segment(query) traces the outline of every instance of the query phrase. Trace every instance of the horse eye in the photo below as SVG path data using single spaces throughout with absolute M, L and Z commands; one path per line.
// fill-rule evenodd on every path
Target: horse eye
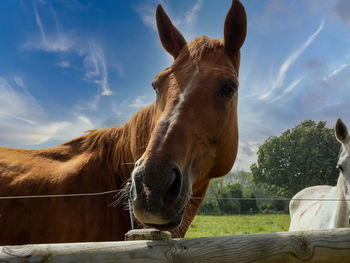
M 219 96 L 223 97 L 232 98 L 234 96 L 235 92 L 235 87 L 230 85 L 225 85 L 221 87 L 219 92 Z

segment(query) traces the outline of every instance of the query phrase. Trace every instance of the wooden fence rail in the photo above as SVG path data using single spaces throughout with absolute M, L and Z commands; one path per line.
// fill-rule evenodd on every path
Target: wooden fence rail
M 0 247 L 0 262 L 58 262 L 62 263 L 75 262 L 139 262 L 143 263 L 150 262 L 200 262 L 204 263 L 217 262 L 287 262 L 350 262 L 350 228 L 320 231 L 309 231 L 257 234 L 230 236 L 183 239 L 170 239 L 154 241 L 133 241 L 89 243 L 48 244 Z

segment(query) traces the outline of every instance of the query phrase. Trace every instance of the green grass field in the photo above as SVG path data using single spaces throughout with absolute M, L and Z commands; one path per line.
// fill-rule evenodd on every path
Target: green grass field
M 290 218 L 288 214 L 257 214 L 255 215 L 240 215 L 218 216 L 197 215 L 194 219 L 186 234 L 186 238 L 200 237 L 213 236 L 236 235 L 245 234 L 260 233 L 273 232 L 281 232 L 288 231 L 289 226 L 290 222 Z

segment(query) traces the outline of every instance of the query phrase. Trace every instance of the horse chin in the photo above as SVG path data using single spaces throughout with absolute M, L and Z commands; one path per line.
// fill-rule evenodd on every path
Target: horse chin
M 165 224 L 160 225 L 156 224 L 151 224 L 147 223 L 145 224 L 151 227 L 155 228 L 159 230 L 164 231 L 172 230 L 176 228 L 182 223 L 184 212 L 184 207 L 181 212 L 176 215 L 171 221 Z

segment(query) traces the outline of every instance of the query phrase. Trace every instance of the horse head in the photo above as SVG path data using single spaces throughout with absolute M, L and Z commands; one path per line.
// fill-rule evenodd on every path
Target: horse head
M 157 96 L 154 106 L 154 115 L 151 126 L 153 127 L 148 144 L 144 153 L 137 161 L 132 173 L 131 197 L 135 216 L 143 223 L 162 229 L 169 229 L 179 226 L 182 221 L 185 209 L 191 197 L 201 188 L 206 188 L 201 192 L 205 192 L 211 178 L 222 176 L 230 171 L 236 158 L 238 143 L 237 107 L 238 97 L 238 79 L 240 60 L 240 49 L 246 38 L 246 15 L 243 5 L 238 1 L 234 0 L 225 20 L 223 41 L 206 37 L 196 38 L 188 43 L 171 21 L 161 6 L 157 7 L 156 16 L 157 26 L 160 40 L 165 50 L 174 57 L 173 65 L 156 75 L 152 84 Z
M 341 144 L 341 150 L 337 164 L 337 167 L 340 173 L 342 181 L 343 197 L 344 195 L 345 199 L 350 199 L 350 141 L 348 131 L 346 126 L 342 121 L 341 119 L 338 119 L 335 126 L 335 134 L 336 138 Z M 350 203 L 349 206 L 349 211 L 350 209 Z

